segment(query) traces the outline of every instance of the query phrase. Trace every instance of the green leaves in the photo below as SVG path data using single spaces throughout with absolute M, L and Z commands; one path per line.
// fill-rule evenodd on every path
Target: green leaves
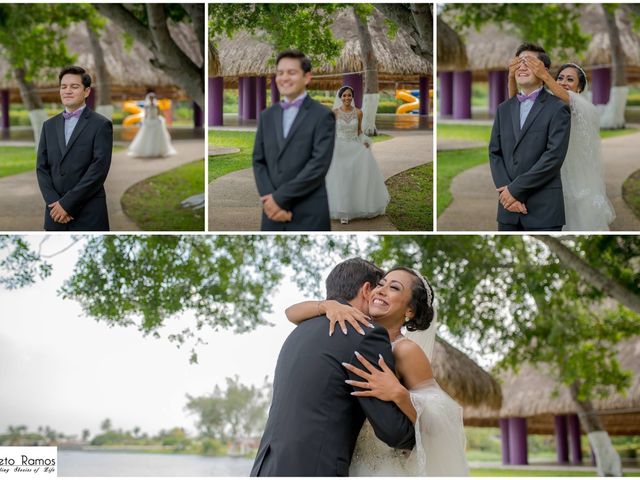
M 41 257 L 39 253 L 32 250 L 28 244 L 23 238 L 18 236 L 0 235 L 0 286 L 9 289 L 14 289 L 24 287 L 33 284 L 37 281 L 48 277 L 51 273 L 51 265 Z
M 571 58 L 575 60 L 575 53 L 580 54 L 586 50 L 591 37 L 582 31 L 578 22 L 582 5 L 564 4 L 527 4 L 504 3 L 500 4 L 467 4 L 461 5 L 451 4 L 445 5 L 443 12 L 448 12 L 447 22 L 455 28 L 472 27 L 479 31 L 486 23 L 497 23 L 505 30 L 516 35 L 521 38 L 523 42 L 537 43 L 544 47 L 546 51 L 567 59 Z
M 291 48 L 299 49 L 316 62 L 331 62 L 340 55 L 342 42 L 334 38 L 330 28 L 332 21 L 331 15 L 339 9 L 348 8 L 350 5 L 277 3 L 253 4 L 234 4 L 216 3 L 209 5 L 209 29 L 210 41 L 214 41 L 222 35 L 232 37 L 235 32 L 245 30 L 259 37 L 273 46 L 276 52 Z

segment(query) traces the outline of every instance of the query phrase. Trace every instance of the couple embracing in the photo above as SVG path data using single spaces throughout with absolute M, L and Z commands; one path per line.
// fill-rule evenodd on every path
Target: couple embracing
M 491 172 L 499 197 L 497 218 L 499 231 L 557 231 L 561 230 L 582 231 L 607 231 L 615 216 L 613 209 L 606 195 L 600 147 L 599 118 L 596 108 L 583 94 L 587 89 L 587 75 L 579 65 L 572 63 L 562 65 L 554 77 L 548 72 L 552 62 L 543 48 L 526 42 L 519 47 L 509 66 L 509 93 L 511 98 L 498 107 L 492 130 L 489 151 Z
M 337 265 L 326 278 L 327 300 L 302 302 L 287 309 L 287 317 L 298 325 L 284 343 L 278 359 L 274 378 L 272 403 L 251 476 L 460 476 L 468 474 L 461 407 L 439 387 L 434 379 L 429 360 L 435 341 L 433 290 L 424 277 L 410 268 L 398 267 L 386 273 L 371 263 L 355 257 Z M 341 322 L 342 333 L 332 334 L 336 321 Z M 405 336 L 400 332 L 403 325 L 409 333 Z

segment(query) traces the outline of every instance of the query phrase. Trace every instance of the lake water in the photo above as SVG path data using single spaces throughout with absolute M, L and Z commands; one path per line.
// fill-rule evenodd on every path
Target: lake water
M 248 476 L 253 463 L 253 459 L 223 457 L 208 457 L 192 455 L 166 454 L 149 454 L 122 452 L 71 451 L 58 450 L 58 476 L 80 476 L 84 477 L 103 476 Z

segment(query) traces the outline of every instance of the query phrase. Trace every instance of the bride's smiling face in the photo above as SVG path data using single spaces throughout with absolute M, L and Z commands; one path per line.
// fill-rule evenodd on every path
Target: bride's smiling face
M 413 286 L 415 279 L 410 273 L 402 270 L 395 270 L 388 273 L 378 284 L 372 291 L 369 301 L 369 315 L 374 318 L 379 323 L 387 323 L 386 327 L 394 325 L 398 323 L 403 324 L 405 317 L 413 317 L 414 313 L 410 306 L 413 295 Z
M 577 69 L 572 67 L 568 67 L 559 72 L 557 79 L 557 83 L 563 88 L 568 91 L 579 92 L 579 77 Z
M 352 93 L 350 89 L 346 89 L 342 94 L 341 99 L 344 106 L 349 107 L 351 106 L 353 101 L 353 97 Z

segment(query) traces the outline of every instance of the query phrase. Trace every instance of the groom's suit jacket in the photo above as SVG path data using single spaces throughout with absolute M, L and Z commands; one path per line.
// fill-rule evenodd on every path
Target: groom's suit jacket
M 527 206 L 528 214 L 522 214 L 508 211 L 498 202 L 497 222 L 516 225 L 520 221 L 525 228 L 537 229 L 564 225 L 565 221 L 563 192 L 560 171 L 566 155 L 569 141 L 571 118 L 570 107 L 557 98 L 547 92 L 543 88 L 533 105 L 521 130 L 520 127 L 520 103 L 516 96 L 499 105 L 494 121 L 489 148 L 490 166 L 493 179 L 496 188 L 506 185 L 513 196 Z
M 356 441 L 364 420 L 368 418 L 378 438 L 394 448 L 412 449 L 415 443 L 414 428 L 410 420 L 392 403 L 372 398 L 359 398 L 351 395 L 353 388 L 344 382 L 348 378 L 363 380 L 349 373 L 342 365 L 342 361 L 361 366 L 354 355 L 356 350 L 376 366 L 380 353 L 393 371 L 395 366 L 388 334 L 384 328 L 367 329 L 363 337 L 349 326 L 347 335 L 337 332 L 332 337 L 328 335 L 329 323 L 325 315 L 302 322 L 289 336 L 282 347 L 277 363 L 273 387 L 273 397 L 268 420 L 250 476 L 347 476 Z
M 66 146 L 65 143 L 63 114 L 59 114 L 46 121 L 43 126 L 37 156 L 37 179 L 45 203 L 44 230 L 94 231 L 109 231 L 109 225 L 104 184 L 110 167 L 113 141 L 112 122 L 85 106 Z M 49 214 L 49 204 L 59 201 L 61 205 L 74 219 L 66 224 L 54 223 Z
M 327 231 L 331 230 L 327 194 L 325 186 L 325 177 L 330 165 L 334 149 L 335 119 L 332 111 L 311 98 L 307 94 L 285 139 L 283 131 L 283 110 L 279 103 L 273 105 L 261 113 L 255 140 L 253 155 L 253 168 L 258 191 L 261 196 L 272 194 L 275 201 L 282 208 L 292 212 L 292 221 L 284 223 L 272 221 L 262 212 L 262 230 L 281 231 Z

